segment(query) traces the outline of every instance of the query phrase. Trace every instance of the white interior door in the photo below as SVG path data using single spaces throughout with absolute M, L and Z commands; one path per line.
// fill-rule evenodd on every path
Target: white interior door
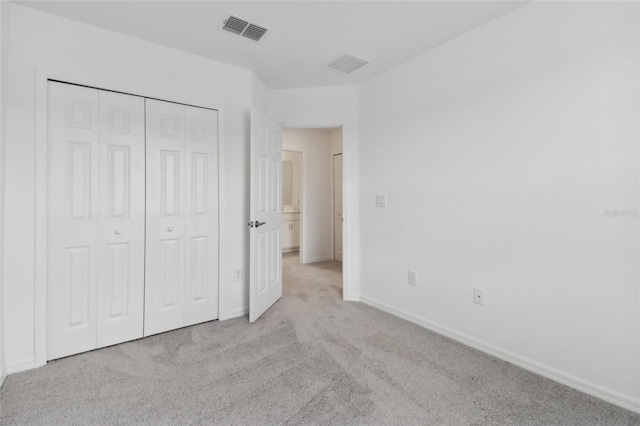
M 343 254 L 343 163 L 342 154 L 338 154 L 333 156 L 333 163 L 334 209 L 334 260 L 342 262 Z
M 48 231 L 48 334 L 47 359 L 54 359 L 97 348 L 97 324 L 95 320 L 97 307 L 98 223 L 98 95 L 98 91 L 63 84 L 49 83 L 49 171 L 48 190 L 49 200 Z
M 250 180 L 251 184 L 250 209 L 250 303 L 249 321 L 254 322 L 282 296 L 282 256 L 281 252 L 282 196 L 282 151 L 282 128 L 254 108 L 251 118 L 251 147 Z
M 145 320 L 144 332 L 146 336 L 218 318 L 218 278 L 217 157 L 217 112 L 168 102 L 146 99 L 147 157 L 146 169 L 147 177 L 147 214 Z
M 136 338 L 142 337 L 144 236 L 144 202 L 140 195 L 144 188 L 144 150 L 143 103 L 139 98 L 65 84 L 50 82 L 49 87 L 49 142 L 48 287 L 48 332 L 47 359 L 53 359 Z
M 99 239 L 97 333 L 97 348 L 143 337 L 145 234 L 145 197 L 145 154 L 144 99 L 139 97 L 103 91 L 99 91 L 100 150 L 99 155 Z
M 218 113 L 214 110 L 185 106 L 186 143 L 185 147 L 186 175 L 186 245 L 185 282 L 186 286 L 185 301 L 185 326 L 212 320 L 218 318 L 218 243 L 219 239 L 218 220 Z

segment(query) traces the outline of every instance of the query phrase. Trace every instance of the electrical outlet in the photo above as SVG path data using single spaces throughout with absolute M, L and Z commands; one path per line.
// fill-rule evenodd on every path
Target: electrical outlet
M 376 194 L 376 207 L 382 207 L 382 208 L 386 207 L 387 200 L 386 199 L 386 195 L 384 194 Z
M 234 280 L 237 281 L 242 281 L 242 270 L 240 269 L 236 269 L 234 272 Z
M 414 271 L 409 270 L 408 273 L 408 284 L 412 286 L 416 286 L 417 282 L 417 273 Z
M 483 305 L 485 304 L 484 291 L 484 290 L 476 288 L 474 288 L 474 303 L 476 304 Z

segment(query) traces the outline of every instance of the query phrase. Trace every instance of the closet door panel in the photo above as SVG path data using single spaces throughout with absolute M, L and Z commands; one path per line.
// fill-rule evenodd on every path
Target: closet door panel
M 186 173 L 186 245 L 185 296 L 185 325 L 190 325 L 218 318 L 218 169 L 218 142 L 217 111 L 193 107 L 185 107 L 186 138 L 185 143 Z
M 185 261 L 187 241 L 186 226 L 185 131 L 184 107 L 178 104 L 146 99 L 146 229 L 147 233 L 146 242 L 145 324 L 144 331 L 145 336 L 184 326 L 185 302 Z
M 98 121 L 98 90 L 51 82 L 48 87 L 49 93 L 48 118 L 49 159 L 48 200 L 49 207 L 48 224 L 48 335 L 47 359 L 54 359 L 93 349 L 96 344 L 97 273 L 99 260 L 98 235 L 99 220 L 98 173 L 99 130 Z
M 145 192 L 145 151 L 144 98 L 101 91 L 99 95 L 100 117 L 99 191 L 100 195 L 100 244 L 98 284 L 98 319 L 97 346 L 101 347 L 143 337 L 144 288 Z

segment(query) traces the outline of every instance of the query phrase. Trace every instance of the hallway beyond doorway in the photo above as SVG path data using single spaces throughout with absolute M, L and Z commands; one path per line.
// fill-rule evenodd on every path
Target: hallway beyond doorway
M 297 252 L 283 254 L 282 262 L 283 268 L 283 297 L 291 297 L 299 299 L 303 301 L 308 301 L 310 293 L 315 290 L 312 286 L 316 285 L 323 288 L 319 290 L 319 294 L 328 293 L 327 298 L 335 296 L 342 300 L 343 296 L 342 287 L 342 263 L 330 260 L 326 261 L 308 264 L 302 264 Z

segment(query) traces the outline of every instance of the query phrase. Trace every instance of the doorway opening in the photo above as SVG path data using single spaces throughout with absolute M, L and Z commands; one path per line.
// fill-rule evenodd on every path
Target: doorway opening
M 283 150 L 282 155 L 282 228 L 281 226 L 282 253 L 297 253 L 300 264 L 302 258 L 301 253 L 302 249 L 301 238 L 301 189 L 302 175 L 301 171 L 302 161 L 302 152 L 298 151 Z
M 342 298 L 342 196 L 343 192 L 342 165 L 342 128 L 338 127 L 323 128 L 284 129 L 282 135 L 282 201 L 283 223 L 282 221 L 283 280 L 288 280 L 286 264 L 319 264 L 326 261 L 326 266 L 340 272 L 339 293 Z

